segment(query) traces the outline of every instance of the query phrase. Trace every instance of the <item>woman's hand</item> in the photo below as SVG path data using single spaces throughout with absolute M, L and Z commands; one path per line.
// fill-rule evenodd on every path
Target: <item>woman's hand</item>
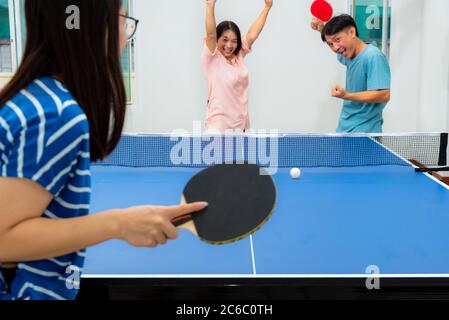
M 125 209 L 120 212 L 118 218 L 118 231 L 119 239 L 127 241 L 130 244 L 137 247 L 146 247 L 153 248 L 159 245 L 166 244 L 168 240 L 172 240 L 178 238 L 178 231 L 171 221 L 180 216 L 202 210 L 206 207 L 208 203 L 198 202 L 196 203 L 188 204 L 170 207 L 152 206 L 142 206 Z

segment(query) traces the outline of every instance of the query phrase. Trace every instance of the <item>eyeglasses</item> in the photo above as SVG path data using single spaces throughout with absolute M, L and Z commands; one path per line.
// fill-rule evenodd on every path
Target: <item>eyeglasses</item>
M 129 16 L 120 14 L 122 15 L 119 15 L 123 17 L 126 19 L 126 31 L 127 39 L 128 41 L 132 39 L 134 36 L 137 30 L 137 25 L 138 27 L 139 20 Z

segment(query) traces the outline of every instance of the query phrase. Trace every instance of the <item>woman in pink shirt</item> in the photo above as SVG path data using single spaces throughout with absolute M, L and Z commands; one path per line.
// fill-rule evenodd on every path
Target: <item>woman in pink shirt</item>
M 206 118 L 206 133 L 223 133 L 227 130 L 244 131 L 249 128 L 248 103 L 248 70 L 244 63 L 245 56 L 251 52 L 251 48 L 263 29 L 270 10 L 272 6 L 273 0 L 265 0 L 265 6 L 261 14 L 243 38 L 237 25 L 231 21 L 225 21 L 216 26 L 215 13 L 215 6 L 216 0 L 206 0 L 206 37 L 201 59 L 208 86 L 208 108 Z

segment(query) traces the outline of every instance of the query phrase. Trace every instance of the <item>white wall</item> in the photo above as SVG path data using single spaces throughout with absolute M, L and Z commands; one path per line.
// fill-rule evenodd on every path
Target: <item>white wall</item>
M 335 56 L 309 27 L 310 15 L 309 10 L 310 0 L 274 0 L 274 5 L 264 32 L 254 46 L 252 54 L 247 57 L 246 62 L 250 72 L 250 115 L 253 128 L 278 129 L 284 132 L 335 132 L 342 101 L 329 97 L 330 89 L 335 82 L 344 85 L 345 68 L 336 61 Z M 192 121 L 203 121 L 206 109 L 207 89 L 202 74 L 199 60 L 204 32 L 204 1 L 190 0 L 158 1 L 154 0 L 135 0 L 135 15 L 141 20 L 136 43 L 137 103 L 129 109 L 126 127 L 127 132 L 167 133 L 177 128 L 183 128 L 192 131 Z M 391 0 L 393 10 L 391 55 L 392 79 L 392 100 L 385 113 L 385 131 L 390 132 L 405 132 L 448 130 L 449 124 L 449 18 L 449 0 Z M 217 21 L 228 19 L 235 20 L 245 33 L 263 7 L 264 0 L 217 0 Z M 347 13 L 347 0 L 331 0 L 336 13 Z
M 421 83 L 422 89 L 422 93 L 420 101 L 421 113 L 420 129 L 431 127 L 441 130 L 447 130 L 448 126 L 448 98 L 447 91 L 449 87 L 449 17 L 449 0 L 437 1 L 433 0 L 425 2 L 423 32 L 422 61 L 422 78 Z
M 392 132 L 413 131 L 417 132 L 438 131 L 444 131 L 449 129 L 449 26 L 449 0 L 392 0 L 393 17 L 392 22 L 391 56 L 392 78 L 392 100 L 386 112 L 386 130 Z
M 391 100 L 385 112 L 385 123 L 384 130 L 392 132 L 417 131 L 420 117 L 419 110 L 421 91 L 421 79 L 420 74 L 422 66 L 421 61 L 421 55 L 423 42 L 422 37 L 423 13 L 425 1 L 419 0 L 392 0 L 392 15 L 390 61 L 392 76 L 392 95 Z

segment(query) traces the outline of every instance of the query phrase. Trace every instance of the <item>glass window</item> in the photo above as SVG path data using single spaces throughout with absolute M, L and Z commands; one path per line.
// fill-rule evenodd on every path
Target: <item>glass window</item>
M 25 0 L 20 0 L 19 7 L 20 5 L 20 18 L 19 16 L 20 28 L 18 28 L 22 31 L 20 32 L 21 38 L 22 49 L 23 48 L 25 47 L 26 35 L 26 30 L 25 11 L 24 7 L 25 5 Z
M 360 38 L 367 43 L 376 43 L 379 48 L 388 56 L 390 43 L 391 8 L 388 0 L 352 0 L 350 3 L 351 11 L 359 30 Z M 386 21 L 384 21 L 384 16 L 388 17 Z
M 127 96 L 128 103 L 134 102 L 134 84 L 133 86 L 134 80 L 134 70 L 133 61 L 132 57 L 134 56 L 134 40 L 128 41 L 128 43 L 121 57 L 122 68 Z M 129 0 L 124 0 L 123 5 L 126 10 L 126 15 L 131 15 L 132 13 Z
M 22 55 L 22 51 L 25 46 L 26 34 L 26 28 L 24 10 L 25 0 L 0 0 L 0 72 L 14 72 L 18 63 L 21 59 Z M 134 66 L 134 39 L 127 44 L 127 46 L 121 58 L 124 79 L 128 103 L 134 102 L 135 86 L 134 81 L 135 77 Z M 128 14 L 132 15 L 132 0 L 123 0 L 123 4 Z M 15 29 L 10 30 L 11 26 Z
M 11 44 L 11 33 L 10 29 L 9 8 L 9 4 L 8 0 L 0 0 L 0 72 L 12 72 Z

